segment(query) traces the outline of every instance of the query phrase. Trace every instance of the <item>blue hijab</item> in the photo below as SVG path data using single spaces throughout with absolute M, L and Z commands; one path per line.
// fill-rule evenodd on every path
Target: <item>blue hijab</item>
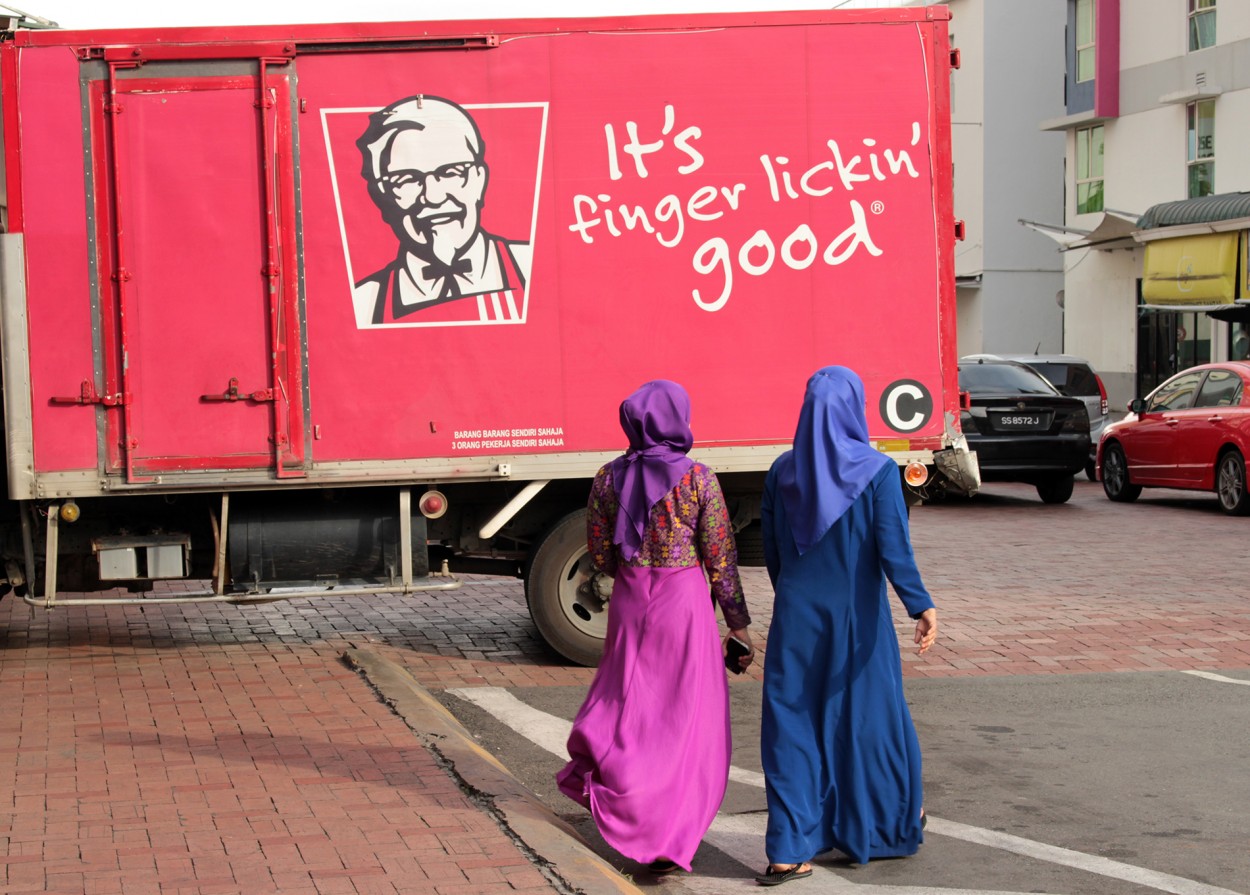
M 652 507 L 664 497 L 694 464 L 687 454 L 693 443 L 690 421 L 690 401 L 687 392 L 677 383 L 665 380 L 656 380 L 644 384 L 620 405 L 620 424 L 629 440 L 629 450 L 610 464 L 619 506 L 615 524 L 613 540 L 626 560 L 631 559 L 640 547 Z
M 882 467 L 893 462 L 869 444 L 863 383 L 857 374 L 843 366 L 828 366 L 818 371 L 809 379 L 792 449 L 777 460 L 779 491 L 800 555 L 815 545 L 867 487 Z

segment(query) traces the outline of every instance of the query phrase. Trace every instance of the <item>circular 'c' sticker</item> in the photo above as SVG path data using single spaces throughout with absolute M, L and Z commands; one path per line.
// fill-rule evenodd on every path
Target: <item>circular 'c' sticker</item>
M 932 417 L 934 409 L 932 395 L 924 385 L 916 380 L 905 379 L 896 381 L 887 386 L 882 395 L 879 406 L 880 417 L 887 426 L 900 433 L 911 433 L 924 427 Z

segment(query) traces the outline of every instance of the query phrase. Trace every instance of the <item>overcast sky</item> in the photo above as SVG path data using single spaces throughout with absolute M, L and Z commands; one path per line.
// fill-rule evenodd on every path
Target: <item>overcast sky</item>
M 409 21 L 427 19 L 478 18 L 523 18 L 573 15 L 613 15 L 705 11 L 748 11 L 772 8 L 806 9 L 865 6 L 897 6 L 902 0 L 753 0 L 595 0 L 586 3 L 569 0 L 445 0 L 436 3 L 425 0 L 270 0 L 219 0 L 210 3 L 193 0 L 20 0 L 14 5 L 2 5 L 56 22 L 61 28 L 78 29 L 90 28 L 368 21 Z

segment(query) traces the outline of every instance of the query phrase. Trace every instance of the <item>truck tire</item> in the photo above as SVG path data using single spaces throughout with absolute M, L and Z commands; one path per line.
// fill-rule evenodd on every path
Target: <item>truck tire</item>
M 1061 504 L 1067 502 L 1072 496 L 1074 489 L 1074 476 L 1070 474 L 1050 477 L 1037 483 L 1036 489 L 1041 500 L 1047 504 Z
M 560 519 L 536 544 L 532 551 L 526 574 L 526 595 L 530 615 L 543 639 L 556 653 L 580 665 L 595 666 L 599 663 L 606 634 L 611 578 L 596 572 L 591 563 L 586 542 L 586 509 L 580 509 Z
M 765 567 L 764 540 L 762 526 L 758 520 L 750 523 L 735 535 L 735 542 L 737 554 L 737 563 L 739 567 Z

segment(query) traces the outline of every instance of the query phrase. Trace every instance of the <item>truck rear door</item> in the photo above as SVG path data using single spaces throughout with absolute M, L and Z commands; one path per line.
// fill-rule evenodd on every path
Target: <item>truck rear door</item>
M 274 467 L 279 476 L 297 474 L 303 462 L 303 416 L 290 89 L 286 60 L 257 59 L 220 65 L 167 63 L 139 68 L 109 61 L 107 77 L 93 82 L 93 150 L 101 291 L 102 353 L 108 391 L 120 396 L 120 412 L 108 414 L 107 465 L 135 482 L 170 472 Z

